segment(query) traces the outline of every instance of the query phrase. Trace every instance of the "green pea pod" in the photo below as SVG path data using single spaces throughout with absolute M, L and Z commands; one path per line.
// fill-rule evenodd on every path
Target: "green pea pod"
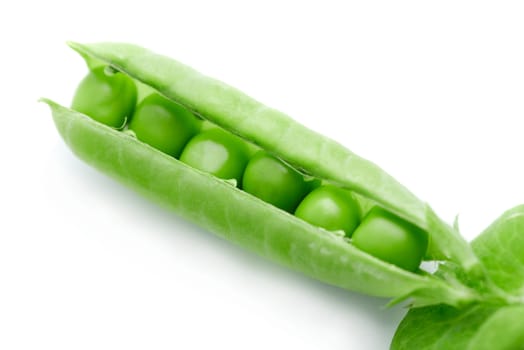
M 125 133 L 120 132 L 97 122 L 82 114 L 61 106 L 49 100 L 44 100 L 51 108 L 55 124 L 64 141 L 79 158 L 136 190 L 140 193 L 214 233 L 259 254 L 319 280 L 347 289 L 375 296 L 394 297 L 411 296 L 420 304 L 425 305 L 443 302 L 453 305 L 460 305 L 470 302 L 474 297 L 473 292 L 465 287 L 452 286 L 435 276 L 411 273 L 373 257 L 359 250 L 339 236 L 311 225 L 213 176 L 190 167 Z
M 221 82 L 203 75 L 191 68 L 165 56 L 159 55 L 138 46 L 120 43 L 106 43 L 88 44 L 68 43 L 71 47 L 82 55 L 88 63 L 97 62 L 107 64 L 156 90 L 168 98 L 183 105 L 204 118 L 258 145 L 305 172 L 356 192 L 374 201 L 426 231 L 430 233 L 428 257 L 437 260 L 454 260 L 467 271 L 480 269 L 480 264 L 469 246 L 456 231 L 436 217 L 429 207 L 388 174 L 373 163 L 356 155 L 338 143 L 315 132 L 298 123 L 283 113 L 266 106 L 237 90 Z
M 234 187 L 222 180 L 194 169 L 125 134 L 114 130 L 46 99 L 51 107 L 58 130 L 73 152 L 88 163 L 174 210 L 184 217 L 231 241 L 322 281 L 348 289 L 376 296 L 391 297 L 396 301 L 411 297 L 418 306 L 442 303 L 453 305 L 466 304 L 478 298 L 478 294 L 464 284 L 450 283 L 441 277 L 418 272 L 412 273 L 386 263 L 359 250 L 337 235 L 311 225 Z M 84 44 L 70 43 L 71 47 L 83 56 L 90 68 L 106 65 L 129 76 L 139 83 L 139 95 L 143 92 L 156 91 L 189 109 L 194 113 L 266 150 L 306 173 L 353 191 L 370 203 L 377 203 L 427 232 L 429 236 L 428 257 L 440 260 L 450 260 L 468 272 L 483 273 L 480 263 L 469 246 L 455 230 L 438 218 L 428 206 L 376 165 L 354 154 L 339 144 L 301 125 L 279 111 L 269 108 L 230 86 L 205 76 L 178 62 L 134 45 L 113 43 Z

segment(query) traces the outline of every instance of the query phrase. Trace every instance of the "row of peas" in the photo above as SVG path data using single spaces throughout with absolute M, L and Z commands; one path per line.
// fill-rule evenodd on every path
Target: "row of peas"
M 356 247 L 378 258 L 410 271 L 417 270 L 426 252 L 428 243 L 427 234 L 416 227 L 376 205 L 362 216 L 359 204 L 350 191 L 315 179 L 309 179 L 287 164 L 230 133 L 199 119 L 184 107 L 169 100 L 157 93 L 150 94 L 137 104 L 137 90 L 135 82 L 127 76 L 106 67 L 92 69 L 79 85 L 72 103 L 72 108 L 87 115 L 100 122 L 118 129 L 126 128 L 141 141 L 195 168 L 232 182 L 241 189 L 318 227 L 343 234 Z

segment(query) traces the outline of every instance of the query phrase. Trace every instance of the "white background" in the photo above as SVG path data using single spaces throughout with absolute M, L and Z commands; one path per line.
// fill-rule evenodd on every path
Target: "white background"
M 36 100 L 43 95 L 68 105 L 76 85 L 86 72 L 83 61 L 65 45 L 65 41 L 126 41 L 140 44 L 175 58 L 239 88 L 263 102 L 284 111 L 306 125 L 336 139 L 359 154 L 378 163 L 450 221 L 459 213 L 462 232 L 470 240 L 505 210 L 524 201 L 523 129 L 524 105 L 524 9 L 517 2 L 406 1 L 304 2 L 275 2 L 173 1 L 163 3 L 151 0 L 137 3 L 33 1 L 4 1 L 0 6 L 1 193 L 0 240 L 0 349 L 386 349 L 404 312 L 402 308 L 383 310 L 384 300 L 366 297 L 318 283 L 259 258 L 213 236 L 150 203 L 74 158 L 56 133 L 48 109 Z

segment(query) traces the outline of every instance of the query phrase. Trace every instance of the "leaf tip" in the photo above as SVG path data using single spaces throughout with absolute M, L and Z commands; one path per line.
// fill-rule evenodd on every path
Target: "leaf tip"
M 453 224 L 453 229 L 459 233 L 460 235 L 459 222 L 459 215 L 461 214 L 457 214 L 455 217 Z
M 51 107 L 56 104 L 55 102 L 48 98 L 42 97 L 38 99 L 37 102 L 44 103 Z
M 80 44 L 76 42 L 68 40 L 67 42 L 66 40 L 66 45 L 67 45 L 72 48 L 75 49 L 80 46 Z

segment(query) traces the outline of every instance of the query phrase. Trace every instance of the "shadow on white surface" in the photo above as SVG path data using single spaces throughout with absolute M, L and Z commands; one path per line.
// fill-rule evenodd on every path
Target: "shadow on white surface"
M 249 348 L 263 349 L 270 346 L 278 348 L 287 342 L 305 349 L 327 346 L 331 349 L 340 349 L 358 345 L 362 349 L 385 349 L 405 311 L 401 308 L 383 309 L 388 300 L 364 296 L 324 284 L 268 261 L 219 238 L 191 223 L 141 197 L 136 193 L 79 161 L 62 144 L 52 150 L 48 163 L 47 175 L 42 184 L 50 205 L 55 207 L 55 217 L 49 217 L 49 225 L 62 221 L 59 225 L 54 244 L 73 265 L 82 265 L 73 279 L 87 280 L 107 289 L 109 296 L 97 291 L 96 303 L 121 303 L 118 294 L 128 291 L 123 298 L 137 309 L 138 315 L 155 317 L 154 324 L 165 322 L 166 316 L 174 325 L 184 324 L 184 335 L 192 339 L 193 349 L 205 348 L 213 342 L 235 349 L 246 345 L 247 339 L 264 333 L 264 338 Z M 214 340 L 199 337 L 197 342 L 193 336 L 203 328 L 213 328 Z M 169 340 L 171 346 L 184 346 L 188 340 L 184 336 Z M 96 256 L 98 261 L 87 265 L 80 260 L 86 256 Z M 125 315 L 111 312 L 110 320 L 121 322 Z M 77 286 L 71 293 L 86 293 Z M 233 337 L 228 332 L 232 329 L 238 330 Z M 163 333 L 157 337 L 164 340 L 167 335 Z

